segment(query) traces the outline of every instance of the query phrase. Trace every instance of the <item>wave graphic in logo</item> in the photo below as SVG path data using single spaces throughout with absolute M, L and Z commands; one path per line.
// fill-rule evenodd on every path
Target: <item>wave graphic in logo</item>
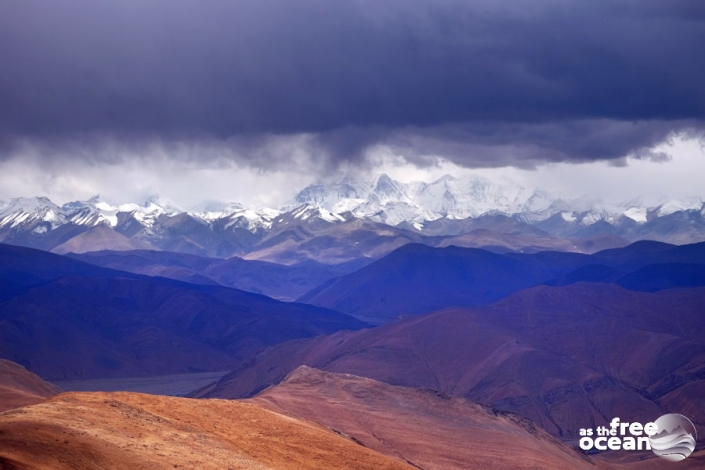
M 688 457 L 695 449 L 697 436 L 695 427 L 689 419 L 679 414 L 666 414 L 654 421 L 658 428 L 658 433 L 650 437 L 650 444 L 654 453 L 665 460 L 672 461 L 681 461 Z

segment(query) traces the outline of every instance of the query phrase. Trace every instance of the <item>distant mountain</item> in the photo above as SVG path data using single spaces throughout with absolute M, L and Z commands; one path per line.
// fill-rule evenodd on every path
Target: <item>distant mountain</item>
M 332 280 L 300 297 L 299 301 L 342 311 L 374 324 L 386 323 L 400 315 L 420 314 L 451 306 L 481 306 L 489 304 L 519 290 L 536 285 L 575 269 L 586 262 L 587 255 L 548 252 L 544 254 L 530 255 L 492 253 L 484 250 L 451 246 L 444 248 L 433 248 L 418 244 L 408 244 L 377 261 L 355 272 Z
M 280 302 L 264 296 L 218 286 L 195 285 L 163 278 L 154 278 L 103 268 L 50 253 L 0 244 L 0 357 L 17 362 L 45 379 L 60 380 L 83 378 L 120 377 L 226 370 L 260 349 L 290 339 L 327 334 L 343 329 L 361 329 L 365 324 L 347 315 L 313 306 Z
M 445 307 L 475 307 L 488 305 L 514 292 L 540 284 L 565 285 L 583 281 L 596 282 L 613 282 L 630 289 L 651 291 L 675 287 L 689 287 L 705 285 L 705 243 L 677 246 L 656 242 L 638 242 L 627 247 L 602 251 L 592 255 L 549 251 L 532 254 L 516 253 L 494 253 L 479 249 L 455 247 L 434 248 L 418 244 L 407 244 L 381 259 L 357 271 L 331 280 L 300 297 L 299 301 L 348 313 L 373 324 L 381 324 L 403 315 L 427 313 Z
M 245 362 L 215 384 L 196 393 L 204 397 L 231 398 L 250 396 L 282 380 L 297 367 L 304 365 L 335 373 L 359 375 L 395 385 L 430 389 L 523 415 L 562 439 L 575 439 L 581 427 L 607 425 L 612 416 L 629 416 L 636 421 L 645 421 L 669 411 L 686 414 L 696 423 L 705 423 L 705 413 L 695 408 L 705 375 L 705 317 L 701 314 L 705 300 L 705 288 L 673 289 L 652 293 L 628 291 L 616 285 L 580 283 L 565 287 L 540 286 L 518 292 L 488 307 L 473 310 L 452 308 L 422 316 L 410 317 L 369 330 L 341 332 L 325 337 L 287 342 L 266 350 Z
M 93 226 L 104 224 L 114 227 L 122 222 L 118 216 L 120 213 L 123 217 L 128 214 L 136 221 L 144 227 L 151 228 L 162 215 L 175 215 L 184 211 L 170 201 L 156 196 L 149 197 L 142 205 L 132 203 L 115 206 L 111 205 L 103 200 L 99 194 L 86 201 L 75 201 L 63 205 L 62 209 L 68 221 L 81 225 Z
M 597 282 L 614 283 L 630 290 L 651 292 L 678 287 L 692 287 L 705 286 L 705 264 L 685 263 L 658 263 L 644 266 L 632 272 L 626 273 L 610 266 L 597 264 L 584 266 L 557 279 L 546 282 L 547 285 L 559 286 L 568 285 L 580 282 Z
M 101 224 L 90 227 L 82 233 L 55 247 L 51 251 L 58 254 L 93 252 L 107 250 L 111 250 L 126 251 L 144 249 L 154 249 L 155 247 L 148 242 L 131 239 L 111 229 L 106 225 Z
M 358 180 L 343 174 L 331 180 L 310 185 L 299 193 L 294 200 L 298 204 L 317 205 L 335 213 L 351 212 L 354 216 L 393 225 L 408 221 L 421 230 L 425 222 L 444 217 L 455 219 L 465 219 L 491 213 L 513 214 L 518 213 L 544 211 L 556 202 L 556 198 L 545 192 L 520 187 L 509 182 L 498 184 L 479 176 L 471 176 L 460 178 L 446 175 L 431 183 L 419 182 L 404 184 L 394 180 L 385 174 L 380 175 L 375 181 Z
M 154 196 L 141 203 L 111 204 L 99 196 L 58 206 L 46 198 L 18 198 L 0 203 L 0 242 L 63 252 L 82 252 L 109 249 L 151 248 L 200 256 L 225 258 L 235 256 L 291 264 L 307 259 L 333 264 L 363 257 L 380 257 L 404 243 L 413 242 L 436 246 L 442 243 L 475 246 L 484 243 L 511 251 L 535 251 L 549 249 L 565 251 L 593 252 L 600 248 L 623 246 L 630 241 L 649 239 L 678 244 L 705 241 L 705 205 L 701 198 L 645 204 L 637 198 L 619 205 L 583 200 L 566 201 L 536 188 L 527 188 L 508 181 L 495 182 L 477 175 L 458 178 L 446 175 L 432 182 L 401 183 L 384 174 L 369 180 L 340 174 L 312 184 L 300 191 L 292 201 L 279 208 L 248 208 L 236 202 L 207 201 L 187 211 L 166 199 Z M 362 247 L 355 244 L 357 237 L 370 241 L 370 231 L 380 234 L 382 240 Z M 487 240 L 474 236 L 452 240 L 478 230 L 487 230 L 497 233 Z M 99 226 L 109 229 L 131 241 L 99 231 L 90 229 Z M 583 240 L 600 240 L 602 244 L 595 248 Z M 396 245 L 388 243 L 389 234 L 397 238 Z
M 139 276 L 125 272 L 102 268 L 76 260 L 38 250 L 9 245 L 0 244 L 0 301 L 25 292 L 33 287 L 68 276 L 81 277 L 90 277 L 95 279 L 106 278 L 120 279 L 125 278 L 135 279 Z
M 615 283 L 628 289 L 651 292 L 678 287 L 695 287 L 705 285 L 705 264 L 681 263 L 662 263 L 658 264 L 647 265 L 633 272 L 629 273 L 615 281 Z
M 266 295 L 281 300 L 292 301 L 317 286 L 333 278 L 353 271 L 365 265 L 359 262 L 336 265 L 326 265 L 311 261 L 290 266 L 254 260 L 246 260 L 235 257 L 227 259 L 209 258 L 176 252 L 135 250 L 133 251 L 99 251 L 81 254 L 68 254 L 69 257 L 96 265 L 137 274 L 162 277 L 179 280 L 195 284 L 218 285 Z
M 600 208 L 583 211 L 562 211 L 542 220 L 531 221 L 531 219 L 520 215 L 516 217 L 557 237 L 573 237 L 582 238 L 602 234 L 613 234 L 629 240 L 656 240 L 676 244 L 683 244 L 704 241 L 703 232 L 705 228 L 705 205 L 699 199 L 691 204 L 683 204 L 678 201 L 670 201 L 653 207 L 629 208 L 623 211 L 623 207 Z M 675 207 L 683 208 L 672 212 Z

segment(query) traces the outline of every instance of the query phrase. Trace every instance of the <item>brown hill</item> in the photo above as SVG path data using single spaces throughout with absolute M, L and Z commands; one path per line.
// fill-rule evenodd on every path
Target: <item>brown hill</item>
M 374 380 L 348 375 L 328 373 L 302 366 L 290 374 L 284 382 L 263 392 L 251 401 L 278 412 L 283 412 L 321 424 L 353 439 L 369 448 L 427 470 L 481 468 L 504 469 L 595 469 L 597 465 L 589 458 L 554 438 L 530 421 L 515 414 L 502 412 L 459 398 L 453 398 L 428 390 L 391 386 Z
M 399 470 L 412 468 L 311 423 L 292 418 L 263 408 L 253 403 L 213 400 L 206 401 L 128 393 L 65 393 L 39 404 L 0 414 L 0 468 L 23 469 L 170 469 L 244 469 L 253 470 L 342 469 Z
M 58 254 L 96 252 L 95 251 L 107 250 L 122 251 L 133 250 L 158 249 L 146 241 L 131 239 L 117 232 L 105 225 L 97 225 L 57 246 L 50 251 Z
M 43 380 L 20 365 L 0 358 L 0 412 L 36 403 L 55 395 L 62 391 L 52 384 Z
M 299 218 L 294 217 L 290 212 L 275 221 L 271 232 L 247 253 L 242 256 L 246 259 L 266 261 L 285 264 L 292 264 L 307 260 L 313 260 L 327 264 L 336 264 L 358 259 L 380 258 L 407 243 L 419 242 L 425 238 L 419 234 L 380 223 L 353 218 L 341 223 L 329 223 L 313 215 L 317 210 L 313 210 L 311 217 L 307 217 L 304 212 L 298 214 Z
M 336 333 L 330 336 L 281 344 L 255 357 L 213 385 L 198 391 L 199 396 L 224 398 L 250 396 L 279 381 L 301 364 L 332 372 L 359 375 L 395 385 L 428 388 L 523 415 L 553 434 L 567 440 L 575 439 L 579 428 L 603 425 L 614 416 L 647 422 L 668 411 L 683 413 L 697 423 L 705 424 L 696 382 L 705 375 L 705 319 L 701 313 L 705 301 L 705 289 L 674 289 L 652 293 L 632 292 L 613 285 L 580 283 L 565 287 L 540 286 L 517 293 L 487 308 L 475 310 L 451 309 L 420 317 L 411 317 L 369 330 Z
M 565 239 L 555 238 L 545 235 L 504 233 L 485 229 L 478 229 L 462 235 L 444 238 L 436 247 L 442 247 L 453 246 L 469 248 L 484 248 L 489 250 L 514 251 L 525 253 L 532 253 L 542 251 L 554 251 L 577 252 L 582 251 L 571 240 Z

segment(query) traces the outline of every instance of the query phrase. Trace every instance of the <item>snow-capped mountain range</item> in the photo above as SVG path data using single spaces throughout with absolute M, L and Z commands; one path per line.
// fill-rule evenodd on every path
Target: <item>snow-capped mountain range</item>
M 306 204 L 319 206 L 335 214 L 350 212 L 357 218 L 367 219 L 395 226 L 403 222 L 409 222 L 421 230 L 424 222 L 446 217 L 456 219 L 475 217 L 490 213 L 499 213 L 510 215 L 528 212 L 534 213 L 548 210 L 557 200 L 545 191 L 528 189 L 512 183 L 496 183 L 478 176 L 459 178 L 446 175 L 431 183 L 415 182 L 407 184 L 401 183 L 384 174 L 373 181 L 359 180 L 343 175 L 334 180 L 318 182 L 307 187 L 296 196 L 294 204 Z
M 601 221 L 614 222 L 624 217 L 638 223 L 644 223 L 654 218 L 682 211 L 704 211 L 705 205 L 702 198 L 696 196 L 686 200 L 665 200 L 653 205 L 644 205 L 639 197 L 617 205 L 582 199 L 564 200 L 538 188 L 526 188 L 510 181 L 497 182 L 478 176 L 455 177 L 446 175 L 430 183 L 416 182 L 405 184 L 394 180 L 384 174 L 373 180 L 359 180 L 343 174 L 334 179 L 313 183 L 298 193 L 291 207 L 306 204 L 320 207 L 334 214 L 351 213 L 355 218 L 367 219 L 395 226 L 406 221 L 422 232 L 426 222 L 443 218 L 454 219 L 476 218 L 489 214 L 503 214 L 528 223 L 537 223 L 558 214 L 565 221 L 588 225 Z
M 527 188 L 508 181 L 497 182 L 478 176 L 455 177 L 446 175 L 430 183 L 419 182 L 401 183 L 384 174 L 371 180 L 340 174 L 332 178 L 314 183 L 301 190 L 291 202 L 279 208 L 249 208 L 235 202 L 209 201 L 187 210 L 164 198 L 154 196 L 141 203 L 112 204 L 99 196 L 58 206 L 45 197 L 17 198 L 0 202 L 0 242 L 44 246 L 64 242 L 87 228 L 102 226 L 130 239 L 139 239 L 141 244 L 179 251 L 217 242 L 221 253 L 238 254 L 258 243 L 273 244 L 277 234 L 289 233 L 296 227 L 306 227 L 307 232 L 295 236 L 304 238 L 327 227 L 356 221 L 369 222 L 422 235 L 444 236 L 461 234 L 472 220 L 501 216 L 554 237 L 590 237 L 603 234 L 615 235 L 630 241 L 647 238 L 679 243 L 705 240 L 705 204 L 698 196 L 687 200 L 665 200 L 655 205 L 643 205 L 638 198 L 622 204 L 608 204 L 583 200 L 566 201 L 538 188 Z

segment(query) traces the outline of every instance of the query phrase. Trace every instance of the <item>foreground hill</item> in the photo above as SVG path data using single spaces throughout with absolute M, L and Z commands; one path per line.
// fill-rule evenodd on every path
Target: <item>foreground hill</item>
M 129 393 L 66 393 L 36 405 L 0 414 L 0 468 L 65 469 L 196 469 L 279 469 L 283 470 L 336 469 L 402 470 L 414 468 L 380 454 L 313 424 L 270 411 L 252 403 L 215 400 L 203 401 Z
M 656 293 L 631 292 L 615 285 L 580 283 L 565 287 L 540 286 L 517 293 L 487 308 L 474 310 L 450 309 L 423 316 L 405 318 L 371 330 L 337 333 L 327 337 L 284 343 L 253 358 L 213 385 L 197 392 L 196 396 L 230 398 L 250 396 L 283 379 L 290 372 L 302 364 L 332 372 L 359 375 L 395 385 L 428 388 L 521 414 L 555 435 L 571 440 L 580 427 L 603 424 L 612 416 L 652 419 L 666 410 L 685 414 L 698 423 L 705 423 L 705 413 L 698 407 L 700 384 L 705 376 L 705 288 L 664 290 Z
M 637 242 L 627 247 L 602 251 L 593 255 L 559 252 L 542 252 L 533 254 L 511 253 L 493 253 L 485 250 L 459 247 L 434 248 L 417 244 L 408 244 L 356 272 L 332 280 L 299 297 L 300 301 L 348 313 L 373 324 L 382 324 L 401 315 L 426 313 L 446 307 L 476 307 L 488 305 L 517 291 L 540 284 L 566 285 L 581 281 L 600 282 L 613 282 L 630 289 L 650 291 L 673 287 L 705 285 L 705 243 L 677 246 L 656 242 Z
M 392 386 L 369 379 L 354 376 L 328 373 L 302 366 L 294 371 L 280 384 L 264 391 L 251 401 L 264 407 L 318 423 L 351 438 L 369 448 L 427 470 L 481 468 L 504 469 L 595 469 L 595 464 L 590 459 L 554 438 L 531 422 L 517 415 L 502 412 L 459 398 L 454 398 L 428 390 Z
M 362 322 L 344 314 L 312 306 L 280 302 L 267 297 L 224 287 L 196 285 L 160 278 L 153 278 L 101 268 L 60 256 L 29 249 L 21 249 L 0 245 L 0 280 L 6 279 L 5 286 L 0 285 L 0 357 L 10 358 L 46 379 L 61 380 L 80 378 L 123 377 L 226 370 L 235 367 L 242 359 L 262 348 L 292 339 L 327 334 L 343 329 L 357 329 L 365 326 Z
M 62 391 L 52 384 L 43 380 L 36 375 L 28 371 L 23 367 L 13 362 L 2 359 L 0 359 L 0 412 L 15 408 L 33 404 L 55 395 Z

